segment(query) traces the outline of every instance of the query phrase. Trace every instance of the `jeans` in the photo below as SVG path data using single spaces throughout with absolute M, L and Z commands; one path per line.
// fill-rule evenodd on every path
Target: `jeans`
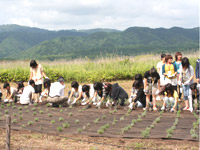
M 164 97 L 164 100 L 166 104 L 167 108 L 172 108 L 173 107 L 175 103 L 175 99 L 172 97 Z

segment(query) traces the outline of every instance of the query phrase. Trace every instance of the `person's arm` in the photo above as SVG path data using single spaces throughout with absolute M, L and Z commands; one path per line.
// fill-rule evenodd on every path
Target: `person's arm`
M 42 71 L 42 75 L 46 78 L 48 78 L 44 72 L 45 71 Z
M 79 91 L 79 96 L 76 100 L 77 102 L 80 98 L 81 100 L 82 95 L 82 91 L 80 93 Z
M 72 89 L 71 92 L 69 96 L 69 99 L 71 99 L 74 92 Z
M 144 79 L 144 91 L 146 91 L 147 83 L 147 79 L 145 77 Z
M 178 103 L 178 96 L 177 98 L 176 96 L 175 101 L 173 108 L 175 110 Z
M 30 75 L 29 80 L 32 80 L 33 76 L 33 72 L 31 71 L 30 70 Z

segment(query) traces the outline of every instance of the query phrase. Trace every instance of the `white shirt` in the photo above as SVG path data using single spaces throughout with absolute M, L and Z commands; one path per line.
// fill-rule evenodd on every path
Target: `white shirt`
M 191 76 L 194 76 L 194 70 L 192 66 L 190 65 L 189 67 L 190 69 L 187 68 L 185 71 L 186 73 L 187 74 L 183 75 L 183 69 L 181 64 L 180 69 L 181 70 L 179 70 L 182 77 L 181 81 L 182 79 L 183 81 L 181 82 L 184 82 L 190 79 Z M 193 83 L 193 78 L 192 80 L 188 83 Z M 189 72 L 189 70 L 190 70 L 190 71 Z
M 163 62 L 161 60 L 157 65 L 157 69 L 160 69 L 160 72 L 158 72 L 161 78 L 162 75 L 163 77 L 162 70 Z
M 51 97 L 60 96 L 64 96 L 64 93 L 65 85 L 63 85 L 59 82 L 56 82 L 52 83 L 50 87 L 50 91 L 49 96 Z
M 93 98 L 94 96 L 95 91 L 93 85 L 93 84 L 88 85 L 90 86 L 89 93 L 90 98 Z M 86 95 L 84 91 L 83 94 L 84 97 Z
M 30 102 L 30 97 L 34 92 L 35 94 L 35 92 L 34 88 L 30 85 L 29 85 L 25 87 L 22 94 L 20 98 L 20 103 L 23 104 L 29 104 Z

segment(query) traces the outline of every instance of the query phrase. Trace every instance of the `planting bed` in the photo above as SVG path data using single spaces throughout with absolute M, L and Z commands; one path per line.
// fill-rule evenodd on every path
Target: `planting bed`
M 50 107 L 45 106 L 47 105 L 39 106 L 23 106 L 15 104 L 1 104 L 0 111 L 0 127 L 5 129 L 5 115 L 7 114 L 11 115 L 12 123 L 11 128 L 17 130 L 24 130 L 37 131 L 43 133 L 51 134 L 60 135 L 64 136 L 70 134 L 85 135 L 93 137 L 109 137 L 132 138 L 145 138 L 142 133 L 142 132 L 151 127 L 148 136 L 148 138 L 167 138 L 183 140 L 191 140 L 198 141 L 200 137 L 196 136 L 192 136 L 191 129 L 194 129 L 192 133 L 195 132 L 197 136 L 199 132 L 199 125 L 195 125 L 195 123 L 198 123 L 198 115 L 191 113 L 187 111 L 181 111 L 172 134 L 171 133 L 171 137 L 167 137 L 167 130 L 173 126 L 175 121 L 177 117 L 177 113 L 161 112 L 154 112 L 148 111 L 146 112 L 140 109 L 134 110 L 131 112 L 121 107 L 117 109 L 108 109 L 110 108 L 102 109 L 98 109 L 94 107 L 89 109 L 85 109 L 81 106 L 71 107 L 73 108 L 65 107 L 56 108 Z

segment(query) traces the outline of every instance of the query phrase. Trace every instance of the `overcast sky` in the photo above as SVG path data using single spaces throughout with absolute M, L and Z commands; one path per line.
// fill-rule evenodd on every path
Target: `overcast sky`
M 169 28 L 175 26 L 183 27 L 187 28 L 191 28 L 199 26 L 199 0 L 0 0 L 0 24 L 16 24 L 53 30 L 68 29 L 80 29 L 103 28 L 111 28 L 116 29 L 123 30 L 129 27 L 137 26 L 150 27 L 154 28 L 161 27 Z

